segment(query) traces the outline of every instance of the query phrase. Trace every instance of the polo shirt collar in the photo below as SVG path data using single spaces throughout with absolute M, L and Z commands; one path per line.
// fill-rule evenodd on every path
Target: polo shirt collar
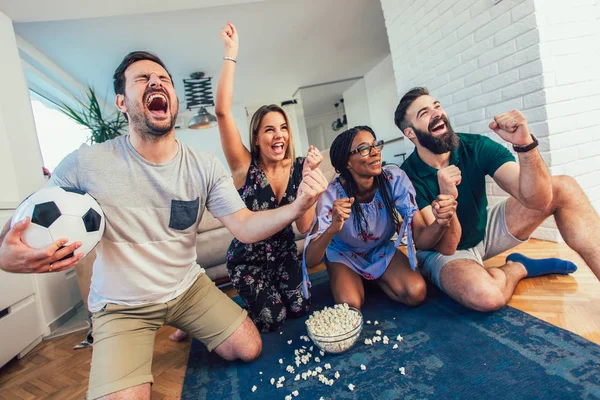
M 438 169 L 432 167 L 423 161 L 420 157 L 418 153 L 416 147 L 414 151 L 416 157 L 414 159 L 416 170 L 421 171 L 422 176 L 437 175 Z M 460 149 L 462 144 L 459 138 L 459 144 L 455 150 L 450 154 L 449 164 L 452 165 L 458 166 L 460 159 Z

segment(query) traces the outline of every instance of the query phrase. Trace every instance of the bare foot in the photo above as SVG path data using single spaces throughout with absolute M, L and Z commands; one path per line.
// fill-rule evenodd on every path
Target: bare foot
M 179 329 L 168 337 L 172 341 L 176 342 L 180 342 L 186 339 L 188 335 L 188 333 Z

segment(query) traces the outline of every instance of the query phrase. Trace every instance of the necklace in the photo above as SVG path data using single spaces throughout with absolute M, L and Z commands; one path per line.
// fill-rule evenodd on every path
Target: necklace
M 286 172 L 285 167 L 279 174 L 275 175 L 274 176 L 269 174 L 264 168 L 263 170 L 264 174 L 271 180 L 277 180 L 286 175 L 287 170 Z

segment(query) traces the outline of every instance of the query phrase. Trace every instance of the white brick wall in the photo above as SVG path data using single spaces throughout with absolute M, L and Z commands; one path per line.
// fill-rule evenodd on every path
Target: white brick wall
M 501 141 L 487 126 L 495 114 L 517 108 L 524 113 L 540 142 L 540 149 L 553 174 L 566 173 L 575 176 L 596 208 L 600 210 L 600 180 L 592 177 L 600 172 L 600 72 L 598 54 L 600 39 L 600 0 L 576 0 L 568 2 L 539 0 L 503 0 L 494 5 L 492 0 L 432 0 L 425 2 L 409 0 L 381 0 L 388 33 L 398 92 L 400 96 L 414 86 L 425 86 L 441 101 L 457 131 L 485 134 L 496 140 Z M 548 240 L 561 240 L 557 230 L 551 221 L 544 224 L 534 235 Z M 491 204 L 507 195 L 489 179 L 488 194 Z
M 600 212 L 600 127 L 600 70 L 598 66 L 600 45 L 600 0 L 577 0 L 566 2 L 535 0 L 535 13 L 540 34 L 540 50 L 545 80 L 545 92 L 548 129 L 550 133 L 549 140 L 549 153 L 552 174 L 567 174 L 575 177 L 598 212 Z

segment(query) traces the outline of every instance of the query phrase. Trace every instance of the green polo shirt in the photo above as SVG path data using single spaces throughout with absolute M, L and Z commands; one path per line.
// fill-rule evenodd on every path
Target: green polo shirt
M 462 234 L 457 249 L 462 250 L 474 247 L 484 238 L 487 219 L 486 175 L 493 176 L 497 169 L 505 163 L 515 161 L 513 155 L 504 147 L 498 143 L 482 135 L 457 133 L 460 139 L 459 147 L 451 153 L 450 164 L 455 165 L 461 170 L 462 180 L 458 187 L 457 210 L 457 215 L 462 228 Z M 416 191 L 418 208 L 422 209 L 430 205 L 439 196 L 439 188 L 437 174 L 438 170 L 428 165 L 420 159 L 416 150 L 408 157 L 401 167 L 408 175 Z

